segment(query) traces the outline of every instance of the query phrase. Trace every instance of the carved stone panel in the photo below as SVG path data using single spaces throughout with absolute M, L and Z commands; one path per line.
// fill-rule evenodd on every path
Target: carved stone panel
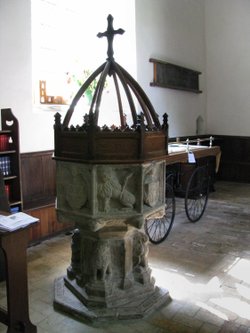
M 124 215 L 124 211 L 126 213 L 134 211 L 138 211 L 140 199 L 141 177 L 141 171 L 139 167 L 135 166 L 130 167 L 124 166 L 102 165 L 96 167 L 96 183 L 97 205 L 97 213 L 107 215 L 113 214 L 118 215 Z
M 163 207 L 165 200 L 165 163 L 161 161 L 161 162 L 150 163 L 144 165 L 144 169 L 143 190 L 143 194 L 144 214 L 151 213 L 158 208 Z
M 125 223 L 140 228 L 146 216 L 160 210 L 164 206 L 165 176 L 165 162 L 161 161 L 152 163 L 124 165 L 102 165 L 91 165 L 86 164 L 57 161 L 57 207 L 58 219 L 63 222 L 68 220 L 83 224 L 86 229 L 96 230 L 102 228 L 108 223 Z
M 91 188 L 92 169 L 87 165 L 65 162 L 57 163 L 57 173 L 56 177 L 57 185 L 57 206 L 64 210 L 68 211 L 85 212 L 91 212 L 92 204 L 90 199 L 91 191 L 90 186 Z

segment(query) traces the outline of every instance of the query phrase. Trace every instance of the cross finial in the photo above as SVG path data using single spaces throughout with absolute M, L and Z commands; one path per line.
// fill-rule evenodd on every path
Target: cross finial
M 112 60 L 114 59 L 113 56 L 114 53 L 113 48 L 113 39 L 115 34 L 123 34 L 125 31 L 122 29 L 120 29 L 114 30 L 113 25 L 113 19 L 112 15 L 108 15 L 107 19 L 108 21 L 108 26 L 106 31 L 102 33 L 98 33 L 97 35 L 99 38 L 103 37 L 107 37 L 108 43 L 108 51 L 107 49 L 108 60 Z

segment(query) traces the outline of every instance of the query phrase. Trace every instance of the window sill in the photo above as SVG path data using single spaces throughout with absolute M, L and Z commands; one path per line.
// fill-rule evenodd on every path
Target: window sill
M 65 114 L 69 107 L 69 105 L 50 104 L 49 104 L 34 104 L 33 107 L 34 111 L 37 112 L 65 112 Z

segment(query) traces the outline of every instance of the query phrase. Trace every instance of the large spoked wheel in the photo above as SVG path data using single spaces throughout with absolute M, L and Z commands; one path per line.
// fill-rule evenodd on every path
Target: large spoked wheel
M 191 222 L 195 222 L 199 220 L 202 216 L 205 210 L 207 204 L 209 192 L 209 177 L 206 165 L 201 167 L 197 167 L 192 174 L 188 182 L 185 197 L 185 208 L 186 214 L 188 218 Z
M 158 244 L 165 240 L 168 235 L 169 234 L 173 224 L 175 215 L 175 200 L 174 193 L 172 187 L 168 184 L 166 184 L 166 188 L 165 209 L 165 214 L 160 218 L 146 219 L 145 222 L 145 231 L 149 238 L 150 242 L 155 243 L 153 244 Z

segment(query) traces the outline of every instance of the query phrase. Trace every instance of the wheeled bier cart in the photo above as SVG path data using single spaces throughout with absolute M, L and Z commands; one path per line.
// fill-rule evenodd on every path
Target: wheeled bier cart
M 176 142 L 169 144 L 168 149 L 169 154 L 166 157 L 166 189 L 165 214 L 161 217 L 145 219 L 145 231 L 151 243 L 158 244 L 166 239 L 170 232 L 174 222 L 176 206 L 175 203 L 175 198 L 180 197 L 184 199 L 185 210 L 187 218 L 192 222 L 197 222 L 202 216 L 206 208 L 207 203 L 210 190 L 213 188 L 214 176 L 219 167 L 221 152 L 219 146 L 212 146 L 212 137 L 201 140 L 197 139 L 193 145 L 194 140 L 187 140 L 184 142 Z M 210 140 L 209 146 L 205 146 L 201 145 L 201 141 L 205 141 Z

